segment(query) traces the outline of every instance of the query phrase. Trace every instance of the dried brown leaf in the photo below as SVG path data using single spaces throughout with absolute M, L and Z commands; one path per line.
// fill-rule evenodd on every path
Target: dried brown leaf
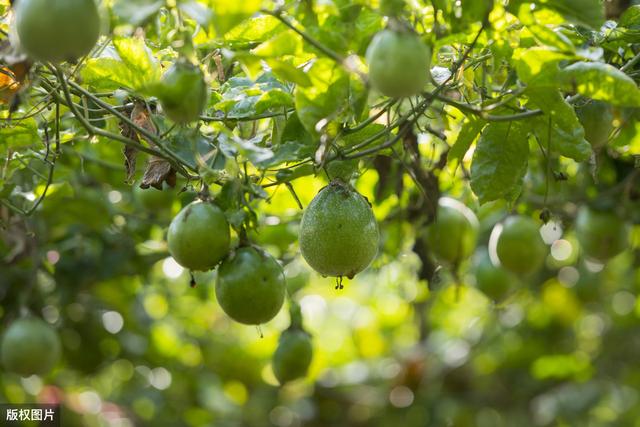
M 172 167 L 168 161 L 154 156 L 149 160 L 143 177 L 141 182 L 140 187 L 144 189 L 151 187 L 161 190 L 163 189 L 163 182 L 166 182 L 172 189 L 176 184 L 176 172 Z

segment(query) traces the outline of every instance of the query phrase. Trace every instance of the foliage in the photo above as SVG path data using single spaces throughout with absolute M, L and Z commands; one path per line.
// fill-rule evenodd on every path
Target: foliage
M 187 0 L 99 0 L 101 36 L 88 54 L 71 63 L 87 46 L 68 35 L 90 23 L 77 16 L 45 41 L 62 54 L 36 62 L 21 50 L 10 1 L 0 0 L 0 318 L 2 335 L 27 312 L 45 321 L 60 337 L 62 358 L 50 373 L 24 378 L 3 368 L 0 377 L 0 400 L 8 402 L 62 402 L 65 425 L 312 426 L 534 426 L 637 426 L 640 415 L 640 376 L 637 368 L 640 276 L 640 6 L 621 1 L 581 0 L 383 0 L 271 1 Z M 303 210 L 335 177 L 376 219 L 379 233 L 372 264 L 336 291 L 335 281 L 314 272 L 300 254 L 299 231 Z M 221 248 L 222 266 L 208 271 L 191 273 L 170 256 L 166 238 L 171 219 L 198 198 L 214 202 L 218 223 L 230 228 L 230 249 Z M 472 257 L 442 263 L 425 232 L 437 218 L 439 200 L 446 196 L 465 204 L 478 218 L 477 243 Z M 415 52 L 431 53 L 428 60 L 400 51 L 391 71 L 411 88 L 409 97 L 387 98 L 369 78 L 367 51 L 376 34 L 414 34 Z M 510 244 L 522 247 L 521 232 L 526 230 L 535 259 L 515 259 L 518 278 L 499 266 L 514 250 L 499 250 L 499 230 L 512 215 L 528 225 L 515 227 Z M 306 377 L 280 386 L 270 364 L 281 338 L 294 331 L 304 339 L 298 367 L 280 354 L 274 362 L 299 377 L 307 370 L 307 358 L 313 353 Z M 188 64 L 190 78 L 167 78 L 167 71 Z M 322 216 L 345 215 L 338 200 Z M 195 252 L 208 251 L 205 241 Z

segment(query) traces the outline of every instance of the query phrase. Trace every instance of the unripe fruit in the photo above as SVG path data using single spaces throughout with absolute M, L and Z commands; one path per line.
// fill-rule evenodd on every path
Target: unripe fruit
M 262 250 L 254 247 L 241 247 L 220 265 L 216 285 L 216 295 L 218 302 L 226 314 L 234 320 L 244 324 L 257 325 L 265 323 L 277 315 L 284 302 L 285 290 L 285 278 L 283 270 L 279 263 L 270 255 Z
M 475 248 L 478 234 L 478 221 L 474 213 L 466 206 L 462 203 L 454 199 L 444 197 L 439 200 L 436 220 L 427 227 L 426 234 L 427 242 L 431 250 L 438 259 L 452 265 L 456 265 L 470 256 Z
M 61 348 L 60 342 L 56 331 L 41 319 L 33 317 L 24 317 L 12 323 L 2 338 L 1 347 L 2 364 L 7 370 L 25 377 L 33 375 L 44 375 L 51 371 L 60 358 Z
M 477 252 L 477 254 L 473 271 L 476 281 L 476 287 L 494 301 L 499 301 L 505 298 L 515 281 L 515 277 L 503 268 L 499 266 L 494 265 L 490 258 L 489 253 L 484 247 Z
M 206 105 L 207 101 L 207 88 L 202 71 L 196 66 L 185 60 L 179 60 L 169 68 L 163 77 L 158 89 L 158 96 L 163 110 L 168 117 L 175 122 L 181 124 L 185 124 L 198 120 Z
M 372 86 L 385 95 L 395 98 L 405 97 L 415 95 L 421 92 L 428 80 L 431 55 L 431 49 L 423 43 L 415 33 L 386 29 L 375 35 L 366 52 L 366 59 L 369 66 L 369 79 Z
M 305 211 L 301 221 L 299 233 L 299 242 L 302 255 L 311 267 L 324 276 L 346 277 L 351 278 L 368 266 L 377 254 L 379 235 L 377 223 L 367 200 L 350 186 L 338 180 L 334 180 L 317 194 Z
M 526 274 L 531 273 L 539 269 L 545 260 L 547 252 L 547 247 L 541 237 L 538 224 L 531 218 L 519 215 L 515 215 L 507 218 L 502 225 L 502 229 L 497 240 L 496 251 L 499 259 L 503 267 L 515 273 L 522 274 Z
M 204 271 L 214 268 L 229 252 L 230 240 L 229 225 L 223 212 L 215 205 L 211 203 L 196 201 L 181 210 L 172 221 L 169 227 L 167 239 L 169 252 L 180 265 L 191 270 Z
M 141 188 L 138 184 L 134 188 L 134 197 L 142 206 L 142 207 L 151 212 L 155 212 L 167 210 L 171 208 L 174 198 L 177 193 L 167 186 L 163 186 L 163 190 L 159 190 L 153 187 L 150 187 L 146 189 Z
M 612 212 L 597 211 L 583 206 L 579 211 L 576 219 L 575 228 L 576 234 L 583 251 L 587 256 L 601 261 L 605 261 L 619 254 L 628 247 L 629 226 Z
M 89 53 L 98 40 L 100 29 L 100 19 L 97 7 L 94 0 L 17 0 L 14 6 L 15 22 L 21 45 L 28 54 L 35 60 L 46 62 L 74 61 Z
M 292 328 L 283 332 L 280 338 L 276 351 L 273 356 L 272 365 L 273 371 L 280 384 L 283 384 L 305 376 L 311 363 L 313 350 L 310 335 L 301 329 L 296 328 Z

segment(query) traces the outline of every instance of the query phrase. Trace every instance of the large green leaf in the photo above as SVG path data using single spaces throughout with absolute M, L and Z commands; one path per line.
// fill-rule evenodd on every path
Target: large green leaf
M 306 129 L 311 133 L 318 133 L 317 125 L 323 120 L 330 121 L 336 118 L 345 107 L 349 94 L 349 77 L 342 67 L 330 59 L 318 59 L 308 71 L 308 75 L 313 85 L 308 87 L 297 87 L 295 93 L 295 105 L 300 119 Z
M 579 121 L 573 108 L 563 99 L 561 94 L 557 89 L 549 88 L 539 88 L 526 91 L 531 103 L 536 107 L 544 111 L 545 115 L 541 117 L 536 117 L 528 122 L 536 136 L 546 150 L 549 146 L 552 152 L 579 161 L 587 160 L 592 153 L 591 146 L 584 138 L 584 130 Z M 551 123 L 551 129 L 548 128 Z
M 528 0 L 510 0 L 508 8 L 515 13 L 523 4 L 525 7 L 544 8 L 553 10 L 561 14 L 567 20 L 574 23 L 591 27 L 598 30 L 605 21 L 603 0 L 538 0 L 534 1 Z
M 247 18 L 251 17 L 254 13 L 258 12 L 261 6 L 261 0 L 247 0 L 239 1 L 217 0 L 207 0 L 208 5 L 213 12 L 212 22 L 217 34 L 221 36 L 227 33 L 227 32 Z
M 602 63 L 577 62 L 561 70 L 558 77 L 561 83 L 566 90 L 572 90 L 593 99 L 605 101 L 617 106 L 640 107 L 640 91 L 632 78 L 616 68 L 610 65 Z
M 133 25 L 139 25 L 151 19 L 165 4 L 165 0 L 116 0 L 113 6 L 113 12 L 121 19 Z
M 505 199 L 510 202 L 514 201 L 521 192 L 522 181 L 527 169 L 529 150 L 527 133 L 518 122 L 495 122 L 489 124 L 484 130 L 476 146 L 471 167 L 471 188 L 482 203 L 500 199 Z
M 455 142 L 448 154 L 448 160 L 456 160 L 461 161 L 469 149 L 471 145 L 476 139 L 485 125 L 487 123 L 483 120 L 477 119 L 474 116 L 466 119 L 462 126 Z
M 82 76 L 85 83 L 99 89 L 109 89 L 126 88 L 136 90 L 142 89 L 149 84 L 156 82 L 161 78 L 161 71 L 159 63 L 153 55 L 142 38 L 119 38 L 112 41 L 118 57 L 101 57 L 88 60 L 87 64 L 82 71 Z
M 557 87 L 557 77 L 560 70 L 559 67 L 560 62 L 569 58 L 566 54 L 549 48 L 535 47 L 529 49 L 518 51 L 513 62 L 520 80 L 530 86 L 550 86 Z

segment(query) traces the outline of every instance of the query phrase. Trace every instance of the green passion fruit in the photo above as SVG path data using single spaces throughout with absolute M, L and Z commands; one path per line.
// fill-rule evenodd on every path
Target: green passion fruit
M 311 267 L 324 276 L 345 277 L 352 278 L 367 267 L 377 255 L 379 235 L 378 226 L 371 207 L 366 199 L 350 186 L 339 180 L 335 180 L 319 192 L 306 209 L 301 220 L 299 235 L 299 242 L 302 255 Z
M 478 234 L 478 221 L 474 213 L 466 206 L 462 203 L 452 198 L 444 197 L 438 201 L 437 215 L 436 220 L 427 227 L 426 233 L 427 243 L 437 259 L 452 265 L 457 265 L 462 261 L 468 258 L 473 252 L 475 248 Z
M 237 250 L 220 265 L 216 285 L 216 297 L 224 312 L 231 318 L 240 323 L 252 325 L 259 325 L 267 322 L 277 315 L 283 304 L 285 295 L 285 278 L 283 270 L 279 263 L 270 255 L 261 249 L 254 247 L 242 247 Z
M 26 377 L 33 375 L 45 375 L 51 371 L 60 358 L 61 346 L 57 333 L 52 327 L 39 318 L 33 317 L 26 317 L 17 320 L 11 324 L 5 333 L 0 344 L 2 363 L 7 370 Z
M 503 300 L 512 288 L 516 279 L 510 272 L 499 266 L 494 265 L 486 248 L 482 248 L 477 251 L 472 272 L 476 281 L 476 287 L 492 300 L 497 301 Z
M 196 201 L 183 208 L 174 218 L 169 227 L 167 239 L 169 252 L 180 265 L 191 270 L 204 271 L 214 268 L 229 252 L 230 240 L 230 234 L 229 225 L 223 212 L 214 204 L 207 202 Z
M 496 246 L 496 252 L 502 266 L 508 270 L 518 274 L 526 274 L 531 273 L 539 269 L 545 260 L 548 249 L 541 237 L 538 224 L 531 218 L 520 215 L 515 215 L 507 218 L 501 225 L 501 230 L 497 239 Z
M 586 206 L 579 209 L 576 219 L 575 226 L 576 235 L 584 253 L 589 257 L 601 261 L 605 261 L 621 253 L 628 247 L 629 240 L 629 226 L 623 221 L 613 212 L 595 210 Z
M 165 73 L 158 88 L 157 96 L 160 101 L 163 110 L 170 119 L 179 124 L 184 124 L 197 121 L 206 106 L 207 100 L 207 86 L 201 69 L 186 60 L 178 60 Z
M 21 46 L 35 60 L 48 62 L 74 61 L 90 52 L 98 40 L 100 31 L 100 19 L 95 0 L 17 0 L 14 5 L 15 23 Z
M 281 334 L 278 345 L 273 357 L 272 364 L 272 368 L 275 375 L 281 385 L 299 378 L 306 376 L 308 370 L 312 360 L 313 350 L 310 335 L 303 330 L 298 328 L 291 328 L 286 330 Z
M 177 192 L 173 190 L 165 184 L 162 190 L 151 187 L 144 189 L 137 185 L 134 188 L 134 196 L 141 206 L 148 211 L 152 212 L 165 211 L 170 209 L 172 205 Z
M 428 80 L 431 53 L 431 49 L 421 41 L 417 34 L 406 31 L 396 31 L 389 29 L 385 29 L 374 36 L 366 52 L 366 59 L 369 66 L 369 77 L 371 85 L 385 95 L 395 98 L 405 97 L 415 95 L 421 92 Z

